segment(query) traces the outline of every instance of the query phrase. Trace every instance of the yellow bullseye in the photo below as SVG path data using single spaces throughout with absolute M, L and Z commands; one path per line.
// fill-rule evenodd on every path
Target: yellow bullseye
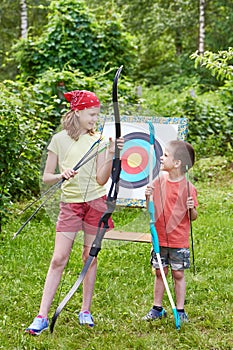
M 140 166 L 140 165 L 142 162 L 142 158 L 140 154 L 136 153 L 131 153 L 133 154 L 130 154 L 127 160 L 128 165 L 133 168 L 135 168 L 139 166 Z

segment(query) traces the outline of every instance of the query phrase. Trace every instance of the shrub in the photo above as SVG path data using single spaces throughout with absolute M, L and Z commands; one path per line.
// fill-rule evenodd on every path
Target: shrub
M 15 58 L 19 65 L 20 73 L 19 78 L 23 80 L 28 79 L 32 80 L 50 69 L 54 69 L 59 71 L 66 70 L 76 70 L 78 69 L 86 75 L 91 76 L 104 69 L 109 69 L 109 67 L 117 67 L 124 63 L 125 71 L 129 71 L 134 64 L 135 60 L 135 52 L 132 37 L 124 31 L 121 21 L 115 18 L 104 22 L 98 23 L 95 17 L 87 8 L 84 1 L 70 0 L 61 0 L 57 1 L 52 1 L 49 7 L 48 23 L 44 28 L 43 34 L 39 37 L 28 37 L 28 39 L 20 40 L 15 47 Z
M 0 85 L 0 120 L 1 132 L 0 136 L 1 150 L 0 171 L 1 169 L 0 188 L 0 224 L 9 211 L 12 200 L 18 200 L 22 195 L 34 194 L 38 192 L 38 178 L 40 170 L 40 159 L 41 151 L 44 147 L 50 131 L 50 125 L 44 117 L 47 113 L 47 107 L 38 97 L 39 92 L 31 87 L 27 88 L 20 83 L 6 82 Z

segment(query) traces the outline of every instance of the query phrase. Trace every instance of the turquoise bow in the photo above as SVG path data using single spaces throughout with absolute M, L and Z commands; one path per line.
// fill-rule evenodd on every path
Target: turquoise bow
M 161 260 L 160 251 L 159 241 L 158 236 L 155 225 L 155 211 L 153 199 L 152 194 L 149 199 L 148 206 L 148 211 L 150 215 L 150 230 L 152 238 L 152 243 L 154 251 L 156 254 L 157 259 L 159 266 L 160 271 L 166 291 L 171 305 L 174 317 L 176 328 L 176 329 L 180 330 L 180 318 L 173 300 L 167 281 L 162 264 Z M 150 167 L 149 178 L 149 182 L 150 186 L 152 185 L 153 175 L 153 159 L 154 153 L 155 135 L 155 131 L 154 126 L 152 122 L 149 122 L 150 138 L 150 152 L 149 159 Z

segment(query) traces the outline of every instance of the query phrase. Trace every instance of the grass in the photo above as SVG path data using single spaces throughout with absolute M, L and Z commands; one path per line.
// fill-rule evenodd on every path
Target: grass
M 20 350 L 47 349 L 77 350 L 82 349 L 94 350 L 159 349 L 189 349 L 228 350 L 233 349 L 233 296 L 232 257 L 233 235 L 233 181 L 231 176 L 227 181 L 204 183 L 197 183 L 199 198 L 198 219 L 193 225 L 196 271 L 196 276 L 190 271 L 186 272 L 187 294 L 185 307 L 190 319 L 189 323 L 182 326 L 180 331 L 176 331 L 167 295 L 164 299 L 164 306 L 168 312 L 168 317 L 160 322 L 145 323 L 140 320 L 153 304 L 153 277 L 149 261 L 150 257 L 150 244 L 104 241 L 99 257 L 99 266 L 92 309 L 96 325 L 92 330 L 78 326 L 77 316 L 81 303 L 81 287 L 58 318 L 53 335 L 48 332 L 42 333 L 40 337 L 29 337 L 24 331 L 38 311 L 44 281 L 53 249 L 54 226 L 41 211 L 16 239 L 12 240 L 13 235 L 24 221 L 24 217 L 12 216 L 2 232 L 1 251 L 1 311 L 0 328 L 1 336 L 0 349 Z M 60 298 L 57 292 L 50 314 L 51 318 L 58 303 L 71 287 L 81 270 L 81 240 L 76 240 L 63 281 Z M 114 215 L 116 226 L 148 232 L 149 228 L 147 213 L 141 210 L 121 210 Z M 167 282 L 172 285 L 170 275 Z

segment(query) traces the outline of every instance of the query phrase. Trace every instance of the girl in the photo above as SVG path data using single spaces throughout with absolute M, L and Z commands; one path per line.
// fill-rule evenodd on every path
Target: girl
M 72 169 L 82 157 L 99 138 L 101 136 L 94 131 L 100 110 L 100 102 L 96 95 L 92 92 L 75 90 L 64 94 L 67 101 L 70 102 L 70 110 L 64 117 L 62 123 L 63 130 L 54 135 L 48 147 L 48 154 L 43 177 L 44 182 L 51 185 L 64 178 L 65 180 L 62 186 L 62 192 L 60 206 L 60 211 L 56 226 L 56 235 L 54 251 L 46 279 L 42 298 L 39 313 L 32 323 L 26 330 L 27 334 L 38 335 L 49 326 L 48 313 L 69 257 L 75 237 L 78 231 L 83 230 L 84 234 L 84 241 L 82 257 L 84 264 L 88 257 L 91 246 L 96 234 L 99 220 L 106 209 L 106 191 L 104 187 L 110 176 L 112 167 L 112 162 L 115 150 L 115 144 L 110 138 L 109 146 L 105 151 L 100 153 L 76 172 Z M 90 311 L 97 269 L 97 258 L 95 258 L 87 273 L 83 282 L 83 300 L 81 310 L 78 317 L 81 325 L 85 324 L 91 327 L 95 326 Z M 123 148 L 123 138 L 117 139 L 117 145 L 120 150 Z M 113 223 L 110 217 L 109 222 L 109 228 L 113 228 Z M 58 164 L 60 174 L 54 174 Z

